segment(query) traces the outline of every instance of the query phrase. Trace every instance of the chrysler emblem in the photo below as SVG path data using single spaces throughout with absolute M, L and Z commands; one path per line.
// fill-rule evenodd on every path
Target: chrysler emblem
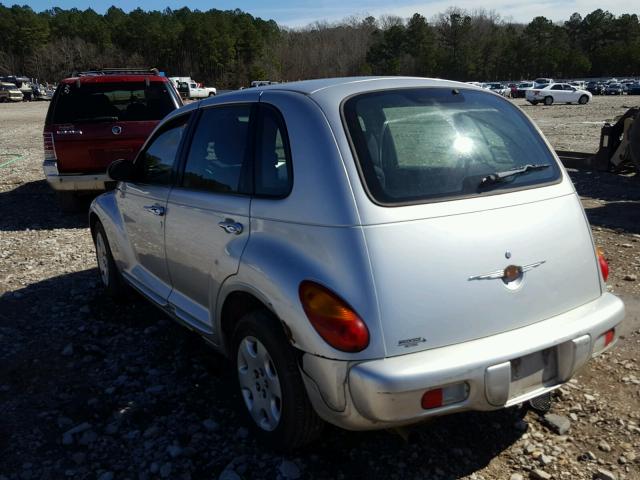
M 502 279 L 505 284 L 508 284 L 522 278 L 523 273 L 538 267 L 547 262 L 544 260 L 522 266 L 510 265 L 502 270 L 498 270 L 479 275 L 475 275 L 468 278 L 469 281 L 474 280 L 483 280 Z
M 122 131 L 122 127 L 117 125 L 112 127 L 112 133 L 115 135 L 119 135 Z

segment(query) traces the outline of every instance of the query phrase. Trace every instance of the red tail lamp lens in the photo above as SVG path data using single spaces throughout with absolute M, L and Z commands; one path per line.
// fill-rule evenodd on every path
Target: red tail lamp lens
M 365 324 L 351 307 L 343 300 L 329 290 L 313 282 L 303 281 L 299 288 L 299 295 L 304 311 L 313 327 L 328 344 L 339 350 L 347 352 L 358 352 L 364 350 L 369 345 L 369 333 Z
M 607 281 L 609 274 L 609 267 L 607 262 L 604 256 L 604 253 L 602 249 L 598 247 L 596 250 L 599 264 L 602 276 L 605 282 Z

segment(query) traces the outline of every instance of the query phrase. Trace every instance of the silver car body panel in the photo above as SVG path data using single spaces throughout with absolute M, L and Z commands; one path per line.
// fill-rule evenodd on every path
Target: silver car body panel
M 449 201 L 383 208 L 369 198 L 360 177 L 340 114 L 341 101 L 353 94 L 379 89 L 413 87 L 477 88 L 449 81 L 395 77 L 318 80 L 247 89 L 194 103 L 169 115 L 165 121 L 189 110 L 233 103 L 264 102 L 275 106 L 285 119 L 292 155 L 293 189 L 285 199 L 275 199 L 178 191 L 167 192 L 164 244 L 170 290 L 161 288 L 164 276 L 142 277 L 139 249 L 159 263 L 162 255 L 156 245 L 141 247 L 129 236 L 119 197 L 125 184 L 97 198 L 90 208 L 105 227 L 118 267 L 141 292 L 157 291 L 174 317 L 200 332 L 225 353 L 228 341 L 222 334 L 221 315 L 225 301 L 233 292 L 246 292 L 257 298 L 286 325 L 292 345 L 305 353 L 301 367 L 310 398 L 319 413 L 329 421 L 350 428 L 374 428 L 413 422 L 427 416 L 463 409 L 492 409 L 533 393 L 509 397 L 509 390 L 521 384 L 505 382 L 513 359 L 553 347 L 557 353 L 557 383 L 537 388 L 536 393 L 557 387 L 592 353 L 594 339 L 621 321 L 624 311 L 621 301 L 604 291 L 587 220 L 569 177 L 560 165 L 561 179 L 552 185 Z M 302 280 L 319 282 L 342 296 L 365 321 L 370 333 L 370 345 L 359 353 L 345 353 L 332 348 L 313 330 L 300 304 L 298 289 Z M 415 412 L 417 391 L 463 378 L 470 383 L 470 398 L 463 404 L 427 412 Z M 535 265 L 522 271 L 518 284 L 507 284 L 500 278 L 472 279 L 511 266 Z M 242 235 L 227 235 L 217 223 L 230 218 L 243 225 Z M 392 413 L 395 399 L 410 410 Z

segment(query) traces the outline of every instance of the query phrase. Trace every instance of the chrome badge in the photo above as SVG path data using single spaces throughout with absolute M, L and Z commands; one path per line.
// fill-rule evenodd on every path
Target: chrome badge
M 522 266 L 510 265 L 502 270 L 498 270 L 479 275 L 475 275 L 468 278 L 469 281 L 474 280 L 485 280 L 502 279 L 505 284 L 507 285 L 522 279 L 523 273 L 543 265 L 547 261 L 544 260 Z
M 117 125 L 112 127 L 112 133 L 115 135 L 119 135 L 122 131 L 122 127 Z

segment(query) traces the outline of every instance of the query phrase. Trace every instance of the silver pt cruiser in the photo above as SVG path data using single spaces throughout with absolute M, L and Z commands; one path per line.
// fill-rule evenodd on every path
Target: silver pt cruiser
M 125 285 L 131 286 L 175 319 L 200 334 L 233 361 L 246 410 L 259 435 L 281 448 L 297 447 L 317 437 L 324 420 L 347 429 L 362 430 L 404 425 L 459 411 L 504 408 L 544 394 L 568 381 L 589 359 L 614 345 L 624 313 L 623 303 L 605 290 L 608 265 L 594 244 L 583 209 L 571 181 L 541 133 L 520 110 L 498 95 L 464 84 L 441 80 L 393 77 L 314 80 L 249 89 L 187 105 L 163 119 L 133 162 L 117 161 L 108 171 L 119 187 L 95 199 L 89 214 L 101 278 L 109 294 L 121 296 Z

